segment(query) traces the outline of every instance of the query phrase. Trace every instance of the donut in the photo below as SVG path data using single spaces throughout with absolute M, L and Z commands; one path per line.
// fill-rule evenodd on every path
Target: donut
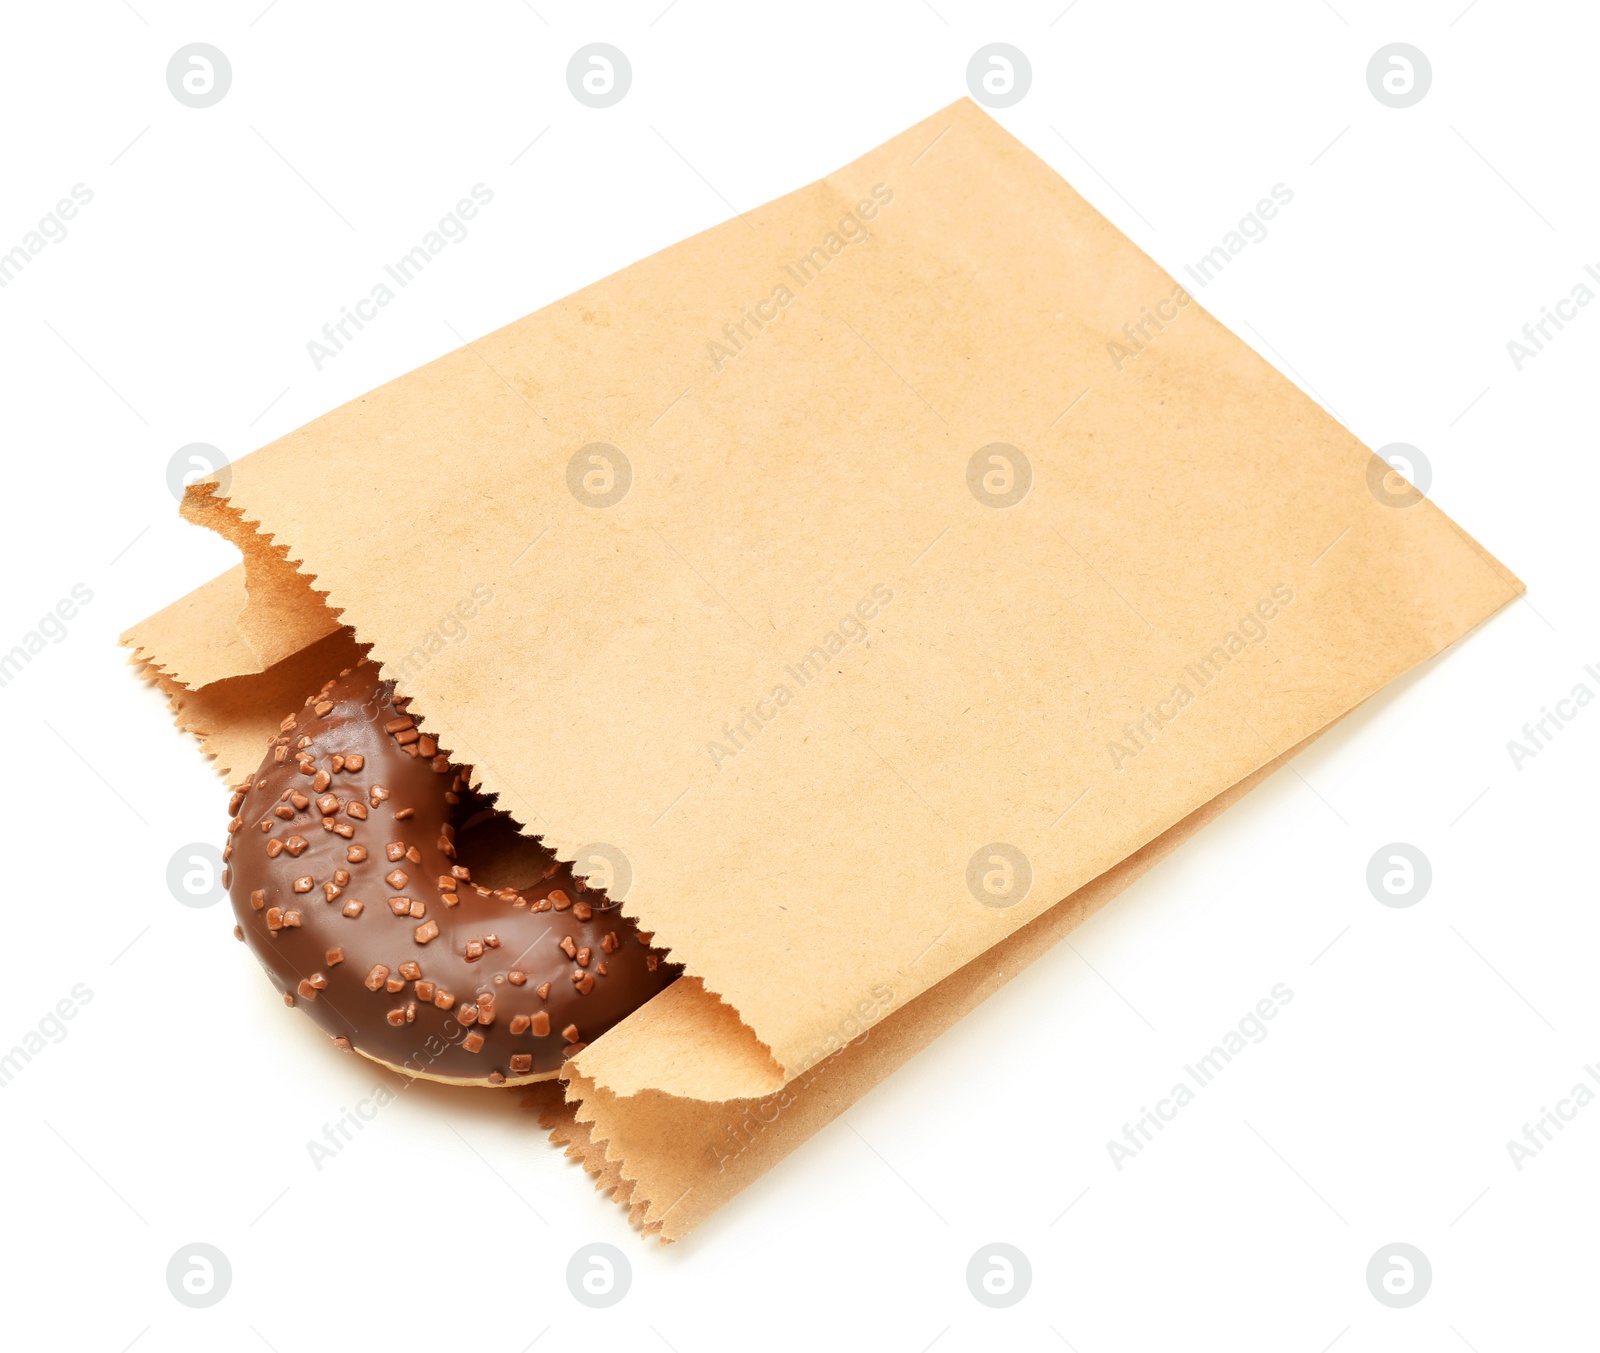
M 667 986 L 679 973 L 608 897 L 539 845 L 530 886 L 487 886 L 472 879 L 470 842 L 484 821 L 510 819 L 471 789 L 471 766 L 456 765 L 422 728 L 376 664 L 365 659 L 328 682 L 281 723 L 256 774 L 233 791 L 224 860 L 237 937 L 249 945 L 288 1005 L 304 1011 L 335 1043 L 409 1076 L 463 1085 L 512 1086 L 555 1077 L 563 1062 Z

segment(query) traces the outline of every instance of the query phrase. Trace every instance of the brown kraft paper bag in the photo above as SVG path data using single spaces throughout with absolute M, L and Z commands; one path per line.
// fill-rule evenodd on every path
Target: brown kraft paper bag
M 1458 639 L 1522 590 L 1510 572 L 1201 307 L 1052 171 L 969 102 L 960 101 L 822 181 L 681 243 L 330 412 L 191 489 L 183 511 L 239 544 L 244 563 L 123 636 L 226 776 L 248 775 L 281 715 L 368 645 L 433 735 L 523 827 L 613 893 L 688 975 L 567 1063 L 564 1104 L 545 1105 L 546 1124 L 652 1234 L 680 1237 L 1357 703 Z

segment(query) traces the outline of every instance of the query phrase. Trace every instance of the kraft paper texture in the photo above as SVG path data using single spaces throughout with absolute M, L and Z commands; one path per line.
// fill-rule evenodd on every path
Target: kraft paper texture
M 1030 152 L 963 100 L 822 181 L 675 246 L 367 394 L 233 464 L 227 486 L 193 486 L 184 512 L 238 543 L 244 564 L 123 636 L 227 776 L 247 775 L 281 714 L 367 645 L 436 737 L 525 828 L 602 883 L 626 860 L 625 907 L 690 974 L 569 1063 L 567 1110 L 546 1109 L 555 1134 L 665 1239 L 683 1234 L 1308 740 L 1395 677 L 1461 637 L 1522 589 L 1505 568 L 1229 331 Z M 726 1127 L 774 1095 L 788 1099 L 762 1132 Z

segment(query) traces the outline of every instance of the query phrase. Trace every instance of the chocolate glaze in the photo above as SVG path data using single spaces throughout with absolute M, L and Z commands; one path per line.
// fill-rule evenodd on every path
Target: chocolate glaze
M 454 766 L 417 727 L 375 665 L 366 661 L 330 682 L 282 725 L 256 775 L 234 794 L 227 850 L 230 894 L 239 929 L 277 987 L 336 1041 L 413 1074 L 467 1082 L 514 1083 L 544 1076 L 669 984 L 678 973 L 609 899 L 545 851 L 543 879 L 529 888 L 492 890 L 473 883 L 457 857 L 455 837 L 469 813 L 481 815 L 484 803 L 469 791 L 470 768 Z

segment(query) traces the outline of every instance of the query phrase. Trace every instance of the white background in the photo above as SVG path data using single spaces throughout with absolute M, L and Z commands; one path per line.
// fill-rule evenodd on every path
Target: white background
M 94 201 L 0 293 L 7 515 L 0 649 L 15 643 L 77 583 L 94 593 L 67 633 L 0 691 L 9 765 L 1 1050 L 22 1039 L 79 982 L 93 998 L 1 1093 L 6 1342 L 77 1349 L 654 1348 L 1060 1349 L 1496 1350 L 1591 1346 L 1599 1106 L 1588 1107 L 1519 1172 L 1505 1146 L 1598 1063 L 1592 706 L 1519 771 L 1506 742 L 1600 663 L 1593 571 L 1595 306 L 1517 372 L 1505 344 L 1600 262 L 1592 86 L 1600 23 L 1587 5 L 1486 0 L 1263 0 L 1256 4 L 812 2 L 793 6 L 487 0 L 470 6 L 95 2 L 7 7 L 0 63 L 0 250 L 10 248 L 78 182 Z M 668 1250 L 644 1244 L 537 1131 L 515 1095 L 409 1088 L 318 1172 L 305 1144 L 385 1081 L 284 1010 L 219 907 L 188 910 L 166 890 L 167 861 L 187 842 L 222 840 L 224 791 L 114 646 L 120 630 L 228 566 L 230 548 L 179 521 L 163 478 L 174 449 L 198 440 L 237 457 L 389 378 L 670 243 L 821 176 L 963 94 L 968 57 L 993 40 L 1028 53 L 1033 88 L 998 118 L 1179 278 L 1278 182 L 1294 201 L 1198 299 L 1372 444 L 1415 443 L 1433 464 L 1432 497 L 1530 584 L 1529 598 L 1373 701 L 691 1237 Z M 479 181 L 495 198 L 456 244 L 319 373 L 305 344 Z M 1277 982 L 1295 994 L 1269 1031 L 1119 1173 L 1105 1146 Z M 631 1256 L 633 1288 L 617 1307 L 590 1312 L 567 1294 L 567 1257 L 597 1239 Z M 1391 841 L 1415 843 L 1433 862 L 1432 891 L 1410 909 L 1380 907 L 1364 884 L 1368 858 Z M 621 104 L 595 112 L 568 93 L 566 60 L 591 40 L 624 49 L 635 76 Z M 1033 1289 L 1011 1310 L 979 1306 L 963 1278 L 971 1254 L 1001 1240 L 1030 1256 Z M 227 52 L 234 81 L 216 107 L 190 110 L 167 91 L 167 58 L 193 40 Z M 1397 40 L 1430 56 L 1433 87 L 1412 109 L 1384 108 L 1366 88 L 1368 57 Z M 210 1310 L 188 1310 L 167 1291 L 168 1257 L 198 1240 L 229 1256 L 232 1289 Z M 1397 1240 L 1426 1252 L 1434 1280 L 1421 1304 L 1394 1311 L 1368 1293 L 1368 1258 Z

